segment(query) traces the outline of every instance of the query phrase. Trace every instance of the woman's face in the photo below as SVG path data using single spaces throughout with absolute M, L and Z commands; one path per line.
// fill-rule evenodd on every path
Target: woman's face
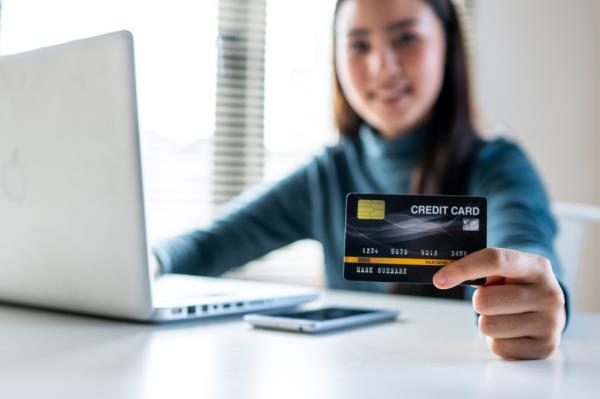
M 344 0 L 338 11 L 336 28 L 336 70 L 342 90 L 352 108 L 366 121 L 387 137 L 396 137 L 425 121 L 437 99 L 443 82 L 446 48 L 444 31 L 441 22 L 429 5 L 422 0 Z

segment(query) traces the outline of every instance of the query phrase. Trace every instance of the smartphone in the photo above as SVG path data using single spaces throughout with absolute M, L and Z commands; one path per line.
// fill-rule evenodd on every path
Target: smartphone
M 280 313 L 258 314 L 246 314 L 243 319 L 255 327 L 267 328 L 309 333 L 314 333 L 368 324 L 385 321 L 394 320 L 400 312 L 392 309 L 372 309 L 356 308 L 334 307 L 328 307 L 315 309 Z

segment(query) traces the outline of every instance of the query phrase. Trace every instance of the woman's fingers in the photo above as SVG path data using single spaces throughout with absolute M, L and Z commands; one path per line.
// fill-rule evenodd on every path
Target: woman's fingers
M 488 337 L 488 343 L 493 352 L 502 358 L 523 359 L 538 359 L 547 357 L 559 346 L 560 335 L 565 323 L 564 294 L 554 274 L 549 260 L 538 255 L 512 250 L 497 248 L 486 248 L 449 264 L 436 273 L 433 280 L 437 288 L 449 289 L 466 281 L 486 277 L 486 284 L 475 291 L 473 299 L 474 310 L 480 314 L 479 323 L 479 330 Z
M 559 314 L 548 312 L 531 312 L 527 313 L 489 316 L 483 315 L 479 316 L 479 320 L 478 325 L 481 332 L 488 337 L 500 339 L 527 337 L 537 338 L 546 340 L 551 339 L 559 334 L 563 322 Z
M 560 343 L 560 334 L 550 339 L 543 340 L 539 339 L 526 337 L 506 339 L 499 339 L 488 337 L 488 345 L 494 354 L 502 358 L 519 360 L 524 359 L 544 359 L 551 355 L 558 347 Z
M 434 275 L 433 281 L 436 287 L 442 289 L 448 289 L 458 285 L 468 280 L 498 276 L 507 278 L 520 283 L 531 283 L 547 277 L 548 273 L 552 273 L 551 264 L 546 258 L 536 255 L 508 249 L 496 248 L 486 248 L 451 263 L 444 267 Z
M 504 285 L 482 286 L 477 288 L 473 295 L 472 301 L 474 310 L 481 315 L 493 315 L 514 314 L 537 311 L 550 310 L 564 305 L 564 297 L 560 290 L 543 289 L 539 284 L 531 284 L 511 285 Z

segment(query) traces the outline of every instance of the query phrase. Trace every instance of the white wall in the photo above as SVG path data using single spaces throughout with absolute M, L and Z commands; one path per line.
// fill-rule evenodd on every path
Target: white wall
M 489 121 L 505 125 L 509 133 L 523 145 L 543 176 L 552 200 L 585 203 L 600 205 L 600 159 L 597 154 L 600 150 L 600 60 L 598 56 L 600 49 L 600 2 L 587 0 L 479 0 L 476 5 L 476 55 L 475 70 L 478 99 L 484 113 Z M 600 290 L 595 288 L 600 282 L 597 260 L 588 253 L 593 249 L 597 250 L 600 235 L 597 231 L 587 239 L 582 275 L 573 292 L 575 308 L 600 310 Z

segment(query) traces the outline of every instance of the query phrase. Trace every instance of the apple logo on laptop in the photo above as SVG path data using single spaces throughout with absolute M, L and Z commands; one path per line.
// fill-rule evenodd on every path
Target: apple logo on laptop
M 27 191 L 27 184 L 25 174 L 24 166 L 19 157 L 19 152 L 17 148 L 12 152 L 12 157 L 7 161 L 3 162 L 1 173 L 2 184 L 3 190 L 10 201 L 21 202 L 25 199 Z

